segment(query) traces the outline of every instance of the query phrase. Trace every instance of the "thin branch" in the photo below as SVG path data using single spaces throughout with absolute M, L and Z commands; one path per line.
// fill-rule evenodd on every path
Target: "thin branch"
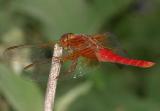
M 47 88 L 45 98 L 44 107 L 44 111 L 52 111 L 52 107 L 54 110 L 53 105 L 54 107 L 54 102 L 56 90 L 57 82 L 57 78 L 59 75 L 61 66 L 60 61 L 61 60 L 58 60 L 54 57 L 61 57 L 62 55 L 62 47 L 61 47 L 57 44 L 55 44 L 53 56 L 52 61 L 51 68 L 48 80 Z

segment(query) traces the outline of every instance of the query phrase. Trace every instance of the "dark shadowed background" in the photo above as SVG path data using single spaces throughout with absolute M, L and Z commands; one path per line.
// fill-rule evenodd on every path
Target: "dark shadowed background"
M 34 51 L 27 48 L 21 49 L 15 53 L 10 53 L 7 60 L 3 55 L 4 49 L 12 45 L 23 44 L 34 44 L 51 41 L 58 40 L 62 34 L 71 32 L 73 33 L 92 34 L 104 32 L 110 32 L 117 36 L 123 48 L 126 50 L 129 57 L 140 59 L 151 60 L 157 63 L 154 67 L 147 69 L 143 69 L 129 66 L 125 66 L 121 69 L 110 63 L 101 63 L 98 67 L 94 68 L 88 66 L 75 72 L 78 76 L 73 75 L 67 78 L 59 80 L 57 90 L 55 106 L 55 111 L 160 111 L 160 64 L 159 66 L 160 55 L 160 0 L 0 0 L 0 111 L 42 111 L 44 95 L 45 91 L 47 78 L 49 73 L 50 65 L 43 64 L 35 66 L 32 70 L 23 70 L 24 65 L 36 59 L 39 60 L 42 51 L 34 50 Z M 46 51 L 44 55 L 50 55 L 51 51 Z

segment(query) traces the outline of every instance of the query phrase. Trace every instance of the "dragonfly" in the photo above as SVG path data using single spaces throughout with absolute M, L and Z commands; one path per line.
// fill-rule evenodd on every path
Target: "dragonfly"
M 108 33 L 89 35 L 85 34 L 81 34 L 67 33 L 61 36 L 60 40 L 57 42 L 67 53 L 58 58 L 62 63 L 67 61 L 71 61 L 71 64 L 68 70 L 68 72 L 73 72 L 76 68 L 78 60 L 81 57 L 85 58 L 91 61 L 104 62 L 108 62 L 113 63 L 126 65 L 143 68 L 149 68 L 155 65 L 155 62 L 150 61 L 146 60 L 141 60 L 137 59 L 129 58 L 125 56 L 125 52 L 121 47 L 117 47 L 119 46 L 119 43 L 115 40 L 113 40 L 113 34 L 106 32 Z M 53 43 L 49 43 L 43 44 L 38 45 L 38 47 L 43 48 L 53 48 L 55 44 L 54 41 Z M 18 48 L 23 47 L 28 45 L 15 45 L 17 46 L 12 46 L 8 48 L 7 48 L 5 52 Z M 28 68 L 36 64 L 36 62 L 24 67 L 27 68 Z

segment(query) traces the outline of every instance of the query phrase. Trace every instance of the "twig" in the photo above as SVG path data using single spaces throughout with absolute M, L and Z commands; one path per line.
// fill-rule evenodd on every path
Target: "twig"
M 61 47 L 57 44 L 55 44 L 53 56 L 52 61 L 51 68 L 48 80 L 47 88 L 45 98 L 44 107 L 44 111 L 52 111 L 52 109 L 54 105 L 55 93 L 56 93 L 57 77 L 59 76 L 61 64 L 60 65 L 60 60 L 58 60 L 54 57 L 61 57 L 62 53 L 62 47 Z

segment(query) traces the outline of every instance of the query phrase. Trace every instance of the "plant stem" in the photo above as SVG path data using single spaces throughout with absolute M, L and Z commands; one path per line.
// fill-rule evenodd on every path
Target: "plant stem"
M 44 111 L 52 111 L 53 108 L 54 110 L 54 102 L 56 90 L 57 82 L 57 77 L 59 76 L 61 65 L 60 60 L 58 60 L 54 57 L 61 57 L 62 55 L 62 47 L 61 47 L 57 44 L 55 44 L 54 51 L 52 59 L 51 68 L 48 80 L 47 88 L 45 97 L 44 106 Z

